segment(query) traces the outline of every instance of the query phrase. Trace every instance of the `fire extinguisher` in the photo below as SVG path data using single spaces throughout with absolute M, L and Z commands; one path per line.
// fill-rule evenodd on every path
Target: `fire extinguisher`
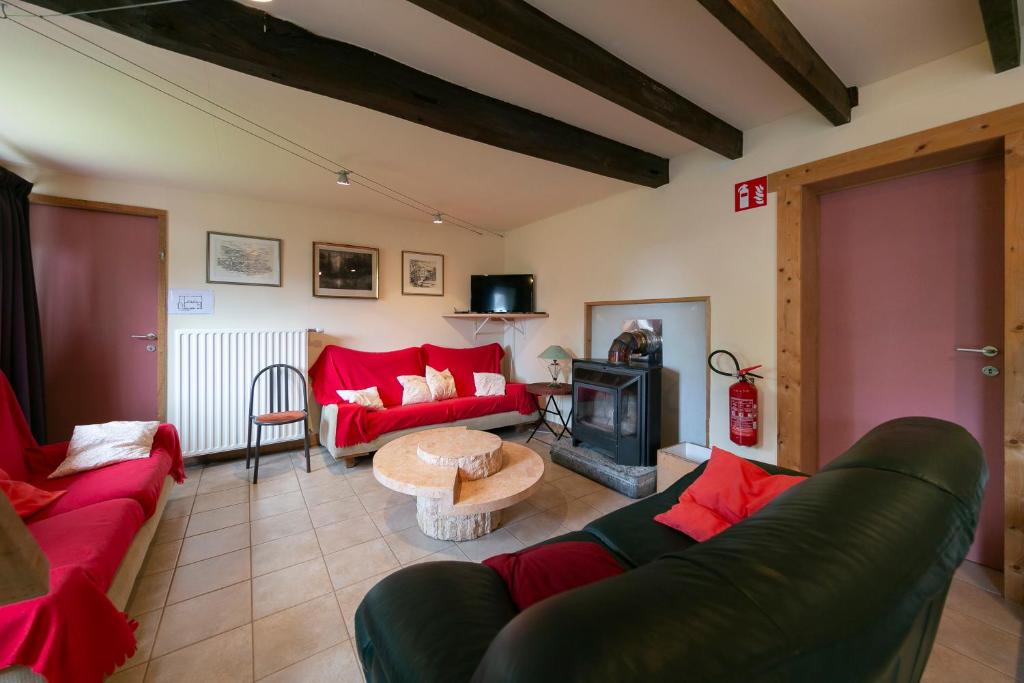
M 754 378 L 764 378 L 752 371 L 763 366 L 759 365 L 741 368 L 735 355 L 726 350 L 715 350 L 708 356 L 708 364 L 711 370 L 721 375 L 738 378 L 736 382 L 729 387 L 729 424 L 731 441 L 739 445 L 750 446 L 756 445 L 758 438 L 758 392 L 754 384 Z M 714 367 L 713 358 L 719 354 L 725 354 L 732 360 L 736 372 L 724 372 Z

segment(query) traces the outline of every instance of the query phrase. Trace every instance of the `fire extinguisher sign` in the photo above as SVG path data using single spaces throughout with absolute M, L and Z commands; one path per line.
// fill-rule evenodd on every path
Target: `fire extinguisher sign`
M 764 207 L 767 202 L 767 176 L 761 177 L 735 184 L 735 212 L 739 212 L 754 208 Z

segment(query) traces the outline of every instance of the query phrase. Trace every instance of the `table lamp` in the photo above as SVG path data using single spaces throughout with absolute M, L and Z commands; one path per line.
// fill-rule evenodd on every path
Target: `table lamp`
M 559 377 L 562 371 L 562 361 L 571 360 L 571 356 L 563 347 L 556 345 L 551 345 L 544 350 L 538 357 L 540 359 L 550 361 L 546 366 L 551 376 L 552 380 L 549 386 L 557 386 Z

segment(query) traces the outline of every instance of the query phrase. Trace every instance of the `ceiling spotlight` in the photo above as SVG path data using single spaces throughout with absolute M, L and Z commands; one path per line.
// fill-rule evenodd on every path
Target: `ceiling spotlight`
M 349 172 L 344 170 L 338 172 L 337 177 L 337 184 L 340 185 L 347 186 L 351 184 L 349 178 Z
M 435 213 L 433 216 L 433 221 L 431 221 L 435 224 L 443 224 L 444 221 L 441 213 Z

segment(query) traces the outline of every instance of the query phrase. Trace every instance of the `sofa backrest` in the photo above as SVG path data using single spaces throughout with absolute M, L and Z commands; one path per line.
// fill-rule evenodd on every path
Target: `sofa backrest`
M 315 398 L 322 406 L 341 402 L 337 393 L 339 389 L 357 390 L 376 386 L 383 402 L 386 407 L 401 405 L 402 387 L 396 378 L 400 375 L 424 375 L 425 371 L 420 349 L 416 347 L 384 352 L 374 352 L 360 351 L 330 344 L 325 348 L 316 362 L 308 371 Z
M 24 459 L 24 451 L 37 445 L 24 417 L 21 408 L 6 376 L 0 371 L 0 467 L 13 479 L 23 481 L 29 477 Z
M 779 497 L 756 515 L 705 542 L 681 552 L 670 553 L 625 574 L 550 598 L 523 612 L 505 626 L 491 645 L 473 677 L 478 681 L 831 681 L 917 681 L 926 662 L 953 572 L 966 555 L 972 541 L 987 472 L 979 445 L 965 430 L 953 424 L 929 418 L 908 418 L 883 424 L 822 471 Z
M 425 364 L 439 371 L 450 370 L 454 379 L 458 395 L 462 397 L 475 395 L 474 372 L 500 373 L 504 349 L 497 342 L 482 346 L 465 348 L 451 348 L 425 344 L 421 347 Z

